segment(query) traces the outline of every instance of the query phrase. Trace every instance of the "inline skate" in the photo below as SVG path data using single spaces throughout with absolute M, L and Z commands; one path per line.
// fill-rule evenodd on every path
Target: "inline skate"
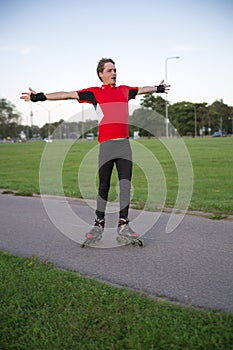
M 104 230 L 105 220 L 103 219 L 97 219 L 96 218 L 95 223 L 91 230 L 85 235 L 86 237 L 85 241 L 83 242 L 81 246 L 82 248 L 86 246 L 101 240 Z
M 144 241 L 141 237 L 140 239 L 140 235 L 132 230 L 132 229 L 129 225 L 129 220 L 127 219 L 120 219 L 119 222 L 117 232 L 118 234 L 116 239 L 118 243 L 125 244 L 131 244 L 134 246 L 139 245 L 137 246 L 143 247 L 144 245 Z

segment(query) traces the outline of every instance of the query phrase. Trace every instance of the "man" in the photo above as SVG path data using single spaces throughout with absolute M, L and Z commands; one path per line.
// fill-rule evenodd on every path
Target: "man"
M 105 212 L 108 196 L 112 171 L 115 163 L 117 169 L 120 187 L 120 201 L 119 220 L 117 232 L 119 236 L 137 239 L 140 235 L 133 231 L 129 225 L 128 215 L 130 200 L 130 191 L 132 172 L 132 154 L 129 139 L 129 124 L 128 101 L 134 98 L 138 95 L 149 93 L 167 93 L 171 85 L 166 85 L 163 80 L 158 86 L 135 87 L 131 87 L 123 85 L 116 86 L 116 81 L 117 75 L 114 61 L 109 58 L 102 58 L 99 62 L 97 68 L 97 74 L 102 83 L 102 87 L 93 87 L 76 91 L 67 92 L 43 93 L 37 93 L 30 88 L 28 92 L 22 93 L 21 99 L 34 102 L 49 100 L 58 100 L 75 99 L 82 103 L 91 103 L 94 107 L 98 116 L 99 127 L 98 132 L 98 140 L 100 144 L 98 173 L 99 177 L 99 184 L 96 213 L 96 218 L 94 226 L 86 235 L 86 239 L 101 239 L 104 230 L 105 220 Z

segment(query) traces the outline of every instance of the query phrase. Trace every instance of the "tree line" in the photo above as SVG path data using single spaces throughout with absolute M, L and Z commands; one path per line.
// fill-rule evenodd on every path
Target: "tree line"
M 200 103 L 194 103 L 186 101 L 174 103 L 174 104 L 167 102 L 168 108 L 169 128 L 169 132 L 173 134 L 177 132 L 180 136 L 199 136 L 210 135 L 217 131 L 225 132 L 228 134 L 233 134 L 233 107 L 226 105 L 222 99 L 214 101 L 211 105 L 204 102 Z M 166 107 L 166 100 L 161 97 L 147 94 L 142 97 L 141 104 L 142 107 L 152 111 L 156 111 L 161 117 L 157 117 L 163 125 Z M 136 111 L 135 113 L 140 113 Z
M 135 131 L 139 131 L 140 136 L 165 136 L 166 132 L 166 128 L 165 111 L 167 102 L 167 107 L 169 123 L 168 128 L 170 136 L 201 136 L 210 135 L 217 131 L 225 132 L 228 134 L 233 134 L 233 108 L 224 103 L 222 99 L 214 101 L 212 104 L 203 103 L 194 103 L 186 101 L 174 103 L 172 104 L 160 96 L 148 94 L 143 96 L 140 104 L 140 108 L 136 108 L 130 115 L 130 134 L 132 137 Z M 85 120 L 85 122 L 66 122 L 62 119 L 54 123 L 46 123 L 41 127 L 34 125 L 23 125 L 21 115 L 10 101 L 2 98 L 0 101 L 0 139 L 19 139 L 20 135 L 24 134 L 26 139 L 34 139 L 50 137 L 51 134 L 56 138 L 62 139 L 83 137 L 87 132 L 92 132 L 96 135 L 98 131 L 98 124 L 97 120 Z

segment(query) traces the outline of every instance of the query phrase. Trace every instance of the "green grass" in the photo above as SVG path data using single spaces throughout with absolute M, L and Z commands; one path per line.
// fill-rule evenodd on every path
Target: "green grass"
M 92 279 L 88 279 L 72 272 L 66 272 L 53 267 L 50 263 L 42 262 L 35 258 L 26 258 L 14 256 L 0 252 L 0 350 L 7 350 L 52 350 L 77 350 L 102 350 L 114 349 L 149 350 L 155 349 L 164 350 L 197 350 L 232 349 L 233 341 L 233 316 L 227 313 L 216 311 L 201 311 L 191 307 L 183 307 L 156 300 L 141 294 L 124 289 L 115 288 Z
M 223 138 L 183 139 L 191 157 L 194 176 L 194 188 L 189 209 L 213 213 L 214 216 L 219 217 L 223 214 L 233 214 L 233 178 L 232 174 L 233 164 L 233 137 Z M 93 175 L 97 170 L 97 142 L 81 142 L 75 143 L 67 148 L 67 143 L 61 142 L 52 155 L 52 158 L 42 160 L 51 171 L 47 174 L 51 181 L 46 186 L 46 192 L 54 194 L 63 194 L 54 175 L 56 166 L 62 167 L 62 180 L 64 193 L 68 196 L 91 198 L 96 198 L 96 187 L 90 189 L 89 177 L 92 184 L 98 180 Z M 47 145 L 41 141 L 17 144 L 8 144 L 0 143 L 0 161 L 1 165 L 0 182 L 0 188 L 15 190 L 24 195 L 29 195 L 33 193 L 40 193 L 39 176 L 39 171 L 42 155 L 44 150 L 48 151 L 56 143 Z M 178 177 L 176 163 L 167 149 L 159 140 L 152 139 L 150 140 L 142 140 L 136 143 L 142 146 L 142 157 L 147 167 L 150 162 L 148 155 L 143 151 L 144 147 L 153 153 L 161 167 L 167 188 L 165 207 L 173 207 L 176 201 L 178 188 Z M 131 202 L 134 207 L 143 208 L 148 197 L 148 188 L 145 172 L 138 163 L 141 150 L 136 149 L 134 156 L 137 161 L 134 166 L 132 183 L 134 192 Z M 162 205 L 163 195 L 159 193 L 162 178 L 155 170 L 154 185 L 154 193 L 151 201 L 147 203 L 146 209 L 155 210 Z M 85 176 L 84 193 L 79 189 L 77 176 L 80 165 L 85 160 Z M 117 174 L 114 170 L 109 200 L 117 201 Z M 167 140 L 170 149 L 175 149 L 179 140 Z M 95 154 L 90 158 L 85 158 L 94 148 Z M 67 151 L 63 161 L 62 154 Z
M 186 140 L 186 144 L 189 150 L 191 156 L 194 172 L 194 176 L 195 180 L 194 185 L 194 190 L 191 203 L 191 209 L 203 210 L 218 213 L 224 213 L 233 214 L 233 178 L 232 174 L 233 164 L 233 137 L 229 138 L 211 139 L 191 140 Z
M 71 272 L 60 271 L 49 263 L 42 262 L 35 258 L 27 259 L 0 252 L 0 349 L 35 350 L 65 349 L 70 350 L 123 349 L 196 350 L 233 349 L 233 316 L 226 313 L 178 306 L 167 302 L 155 300 L 144 295 L 123 289 L 118 289 L 91 279 L 83 277 Z M 191 156 L 194 174 L 194 189 L 189 209 L 207 211 L 211 213 L 211 218 L 219 219 L 233 213 L 232 176 L 233 162 L 232 152 L 233 138 L 220 139 L 186 139 L 185 143 Z M 23 144 L 0 144 L 0 188 L 16 191 L 18 195 L 30 195 L 34 193 L 40 193 L 39 172 L 43 151 L 53 144 L 47 145 L 41 142 L 31 142 Z M 56 175 L 56 171 L 62 168 L 62 176 L 63 188 L 66 195 L 79 197 L 83 195 L 78 187 L 77 174 L 86 157 L 97 144 L 93 142 L 82 142 L 71 145 L 61 165 L 61 154 L 66 153 L 67 143 L 61 143 L 50 158 L 43 157 L 43 162 L 48 175 L 47 193 L 62 194 Z M 139 140 L 138 145 L 144 146 L 153 153 L 158 160 L 165 178 L 167 187 L 166 206 L 171 208 L 176 201 L 178 186 L 178 176 L 175 162 L 164 145 L 158 140 Z M 134 165 L 133 182 L 134 193 L 132 200 L 133 205 L 139 208 L 143 207 L 148 195 L 147 179 L 143 170 L 138 163 Z M 84 189 L 88 197 L 95 198 L 96 194 L 91 187 L 89 180 L 97 182 L 95 175 L 97 163 L 87 159 Z M 114 170 L 110 196 L 110 200 L 117 200 L 117 176 Z M 159 171 L 155 173 L 155 188 L 159 197 L 160 189 L 158 184 Z M 150 157 L 148 151 L 143 159 L 150 173 Z M 153 209 L 160 203 L 149 203 L 148 208 Z M 171 148 L 176 146 L 176 140 L 169 140 Z M 135 157 L 140 156 L 140 152 Z
M 29 143 L 20 143 L 8 144 L 0 143 L 0 162 L 1 166 L 0 179 L 0 186 L 1 188 L 17 190 L 26 190 L 32 193 L 39 193 L 39 173 L 38 171 L 40 163 L 41 155 L 43 150 L 44 144 L 40 142 L 33 142 Z

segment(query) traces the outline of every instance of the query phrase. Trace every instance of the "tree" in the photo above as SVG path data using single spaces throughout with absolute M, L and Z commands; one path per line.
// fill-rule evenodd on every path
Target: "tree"
M 231 124 L 231 120 L 233 116 L 232 107 L 230 107 L 224 103 L 222 99 L 221 100 L 217 100 L 211 104 L 209 108 L 210 110 L 210 115 L 214 128 L 213 126 L 213 131 L 219 131 L 217 130 L 226 131 L 229 133 L 233 132 L 232 131 Z
M 165 115 L 166 101 L 160 96 L 156 96 L 156 97 L 152 94 L 146 94 L 142 97 L 140 105 L 143 107 L 150 109 L 155 111 L 163 116 Z M 168 104 L 169 106 L 169 101 Z
M 135 111 L 130 118 L 130 135 L 132 135 L 134 131 L 139 130 L 140 136 L 158 136 L 156 137 L 164 136 L 165 128 L 165 119 L 164 117 L 165 113 L 166 101 L 162 97 L 158 96 L 155 97 L 153 94 L 146 94 L 142 97 L 140 105 L 143 107 Z
M 179 102 L 172 105 L 169 109 L 169 119 L 172 124 L 177 130 L 180 135 L 180 136 L 189 135 L 194 135 L 194 108 L 193 104 L 189 102 L 183 101 L 184 102 Z
M 230 109 L 230 116 L 228 118 L 228 133 L 233 135 L 233 107 L 229 107 Z
M 207 130 L 202 132 L 205 133 L 210 126 L 209 112 L 207 103 L 193 103 L 184 101 L 180 102 L 174 104 L 170 106 L 169 111 L 169 118 L 171 122 L 177 130 L 181 136 L 195 136 L 195 126 L 196 128 L 197 135 L 199 135 L 200 130 Z
M 131 116 L 130 117 L 130 135 L 132 136 L 134 131 L 139 131 L 140 136 L 149 136 L 147 137 L 153 136 L 160 137 L 165 135 L 165 118 L 154 110 L 144 108 L 140 108 L 136 110 L 135 110 Z
M 14 138 L 18 137 L 20 130 L 19 131 L 20 127 L 19 124 L 21 120 L 21 116 L 19 112 L 17 111 L 15 106 L 9 101 L 5 99 L 0 99 L 0 138 L 4 138 L 9 137 Z
M 61 119 L 57 122 L 56 122 L 48 124 L 49 123 L 44 124 L 40 130 L 41 137 L 42 139 L 46 138 L 51 135 L 56 138 L 62 138 L 61 133 L 61 129 L 60 124 L 61 126 L 63 122 L 64 124 L 64 120 L 62 119 Z

